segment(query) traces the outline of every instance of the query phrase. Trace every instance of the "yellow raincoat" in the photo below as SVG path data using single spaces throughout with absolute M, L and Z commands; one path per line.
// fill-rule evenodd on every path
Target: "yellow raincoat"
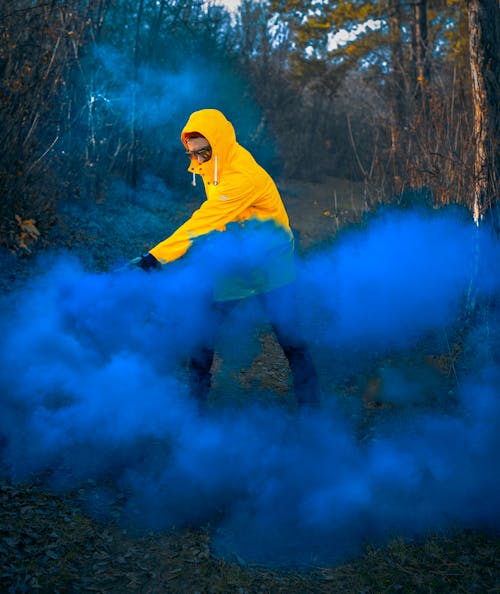
M 233 126 L 220 111 L 213 109 L 203 109 L 192 114 L 182 131 L 181 140 L 187 149 L 186 138 L 190 133 L 197 132 L 207 139 L 212 149 L 212 158 L 200 164 L 195 157 L 190 162 L 189 171 L 202 177 L 207 198 L 198 210 L 169 237 L 149 251 L 160 263 L 165 264 L 184 256 L 194 239 L 214 231 L 224 231 L 229 223 L 241 223 L 253 219 L 273 222 L 284 231 L 281 246 L 274 246 L 269 259 L 262 263 L 262 270 L 251 278 L 233 278 L 216 289 L 216 300 L 236 299 L 263 292 L 283 285 L 293 280 L 293 238 L 286 211 L 276 186 L 269 174 L 258 164 L 250 153 L 237 142 Z

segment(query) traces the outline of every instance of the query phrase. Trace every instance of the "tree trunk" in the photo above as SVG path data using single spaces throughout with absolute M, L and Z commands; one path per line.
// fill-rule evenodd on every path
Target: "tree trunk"
M 428 53 L 427 14 L 427 0 L 414 0 L 412 7 L 413 11 L 411 29 L 411 43 L 412 71 L 414 78 L 414 90 L 417 103 L 417 108 L 420 107 L 425 114 L 427 111 L 427 88 L 430 81 L 430 71 Z
M 427 0 L 418 0 L 414 5 L 415 12 L 416 42 L 416 57 L 417 79 L 419 83 L 429 82 L 430 78 L 430 72 L 428 56 L 427 10 Z
M 164 17 L 164 13 L 166 6 L 166 0 L 162 0 L 156 2 L 158 9 L 158 13 L 156 18 L 154 24 L 151 29 L 151 33 L 149 43 L 149 49 L 147 59 L 150 65 L 152 64 L 156 47 L 158 40 L 159 34 Z
M 469 43 L 474 115 L 474 136 L 475 144 L 474 173 L 472 199 L 472 208 L 474 219 L 478 224 L 483 215 L 492 205 L 499 188 L 500 174 L 500 158 L 499 154 L 500 136 L 500 8 L 497 0 L 468 0 Z
M 404 128 L 404 87 L 403 60 L 403 53 L 401 31 L 401 9 L 400 0 L 389 0 L 389 26 L 391 57 L 391 80 L 390 97 L 391 119 L 391 151 L 390 160 L 392 167 L 393 182 L 395 191 L 401 191 L 402 179 L 400 164 L 403 156 L 402 153 L 401 132 Z
M 140 33 L 141 29 L 144 4 L 144 0 L 140 0 L 138 8 L 134 49 L 133 80 L 134 85 L 132 93 L 131 122 L 131 146 L 129 154 L 129 160 L 130 172 L 129 179 L 131 187 L 135 189 L 137 186 L 138 168 L 137 159 L 137 153 L 139 142 L 137 98 L 139 79 L 140 55 Z

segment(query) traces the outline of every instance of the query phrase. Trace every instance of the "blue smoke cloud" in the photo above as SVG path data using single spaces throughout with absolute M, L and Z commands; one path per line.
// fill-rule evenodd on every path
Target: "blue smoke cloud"
M 335 251 L 322 253 L 308 262 L 303 273 L 303 299 L 307 300 L 309 294 L 315 302 L 314 306 L 305 309 L 316 314 L 319 307 L 324 317 L 335 322 L 324 326 L 326 344 L 357 345 L 362 340 L 364 345 L 377 348 L 400 347 L 410 344 L 427 330 L 449 325 L 458 313 L 469 285 L 473 281 L 475 257 L 474 251 L 479 248 L 484 257 L 488 247 L 476 245 L 476 231 L 461 222 L 439 214 L 424 215 L 417 213 L 386 216 L 382 215 L 372 223 L 368 229 L 351 233 L 339 243 Z M 313 325 L 314 320 L 309 317 L 308 322 Z M 329 278 L 324 277 L 327 269 Z
M 138 68 L 134 77 L 134 69 L 131 59 L 118 50 L 111 46 L 102 45 L 95 48 L 94 54 L 103 67 L 106 78 L 103 82 L 103 88 L 108 87 L 102 95 L 98 94 L 95 99 L 102 98 L 112 110 L 122 114 L 124 119 L 131 117 L 133 107 L 140 116 L 140 123 L 147 128 L 152 128 L 170 123 L 172 115 L 178 115 L 180 109 L 186 104 L 192 105 L 194 95 L 197 101 L 207 101 L 209 93 L 199 88 L 195 83 L 197 77 L 195 69 L 190 68 L 169 72 L 153 66 L 143 66 Z M 189 110 L 189 106 L 183 108 Z
M 256 148 L 258 159 L 266 161 L 274 157 L 273 142 L 262 129 L 262 115 L 252 99 L 250 90 L 239 74 L 222 63 L 217 55 L 197 53 L 195 61 L 190 54 L 182 53 L 181 67 L 172 65 L 169 69 L 164 65 L 144 64 L 135 69 L 131 57 L 109 45 L 97 45 L 94 50 L 94 55 L 100 67 L 99 71 L 101 80 L 92 100 L 99 109 L 109 110 L 118 115 L 123 123 L 130 122 L 132 117 L 136 117 L 139 125 L 146 134 L 161 133 L 161 145 L 165 150 L 169 137 L 175 150 L 180 151 L 180 130 L 192 112 L 215 105 L 228 117 L 238 131 L 238 140 L 253 152 Z M 255 130 L 260 130 L 260 138 L 256 138 Z M 193 47 L 188 47 L 189 52 L 193 51 Z
M 276 160 L 275 140 L 269 137 L 264 116 L 254 100 L 252 90 L 241 76 L 214 48 L 194 46 L 183 36 L 171 40 L 171 47 L 162 50 L 156 61 L 144 57 L 144 62 L 136 66 L 128 48 L 120 50 L 108 44 L 98 44 L 93 49 L 87 84 L 87 110 L 81 111 L 92 120 L 104 142 L 117 145 L 111 150 L 120 160 L 122 153 L 123 139 L 109 139 L 119 128 L 123 132 L 133 128 L 141 140 L 141 148 L 149 157 L 138 159 L 139 175 L 148 185 L 155 177 L 164 179 L 170 189 L 179 185 L 178 177 L 172 172 L 187 169 L 187 162 L 180 139 L 180 132 L 193 111 L 211 107 L 219 108 L 232 123 L 237 131 L 237 138 L 269 172 L 274 173 L 281 166 Z
M 210 275 L 235 264 L 242 246 L 238 233 L 215 234 L 208 243 L 160 273 L 129 271 L 96 274 L 84 270 L 76 259 L 60 258 L 19 292 L 4 298 L 1 325 L 1 387 L 0 441 L 3 475 L 14 481 L 38 479 L 59 490 L 85 488 L 87 510 L 101 518 L 110 518 L 118 492 L 126 497 L 120 521 L 133 528 L 162 530 L 212 522 L 216 551 L 266 563 L 311 563 L 340 561 L 358 553 L 366 543 L 379 544 L 394 536 L 412 537 L 459 526 L 498 531 L 500 486 L 496 457 L 500 443 L 499 362 L 500 318 L 494 304 L 499 295 L 499 241 L 486 226 L 478 228 L 452 209 L 435 212 L 381 212 L 362 228 L 346 232 L 336 244 L 298 260 L 295 294 L 301 307 L 281 301 L 279 314 L 292 331 L 302 333 L 311 347 L 324 390 L 322 410 L 291 415 L 285 406 L 264 406 L 257 390 L 247 392 L 244 405 L 214 406 L 209 414 L 201 414 L 188 394 L 184 362 L 211 321 L 209 307 Z M 389 406 L 371 419 L 370 433 L 362 436 L 356 421 L 341 409 L 342 391 L 332 380 L 352 371 L 379 374 L 378 400 Z M 247 304 L 231 317 L 220 357 L 237 365 L 236 349 L 246 362 L 257 352 L 249 337 L 255 324 L 265 322 L 257 308 Z M 444 334 L 461 345 L 452 377 L 444 377 L 422 363 L 407 364 L 422 348 L 437 349 L 435 340 Z M 248 254 L 259 254 L 274 231 L 247 228 Z M 484 315 L 475 315 L 464 333 L 462 315 L 472 298 Z

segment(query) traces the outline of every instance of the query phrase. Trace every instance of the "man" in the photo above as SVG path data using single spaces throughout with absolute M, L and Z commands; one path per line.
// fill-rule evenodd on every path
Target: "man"
M 196 185 L 196 175 L 200 175 L 203 181 L 207 198 L 198 210 L 171 235 L 138 260 L 137 265 L 146 270 L 158 268 L 182 257 L 198 238 L 217 231 L 222 232 L 235 225 L 243 227 L 249 223 L 273 225 L 278 231 L 266 245 L 267 251 L 257 264 L 253 263 L 247 270 L 235 270 L 225 279 L 219 279 L 214 288 L 213 314 L 216 320 L 215 329 L 222 319 L 241 299 L 258 298 L 268 314 L 272 327 L 289 362 L 293 377 L 296 396 L 300 406 L 315 406 L 319 404 L 319 386 L 313 363 L 305 344 L 290 332 L 276 314 L 278 304 L 294 279 L 293 262 L 293 237 L 286 211 L 276 186 L 271 177 L 237 141 L 233 126 L 219 110 L 203 109 L 192 114 L 182 131 L 181 138 L 190 161 L 189 171 L 193 173 L 193 185 Z M 210 370 L 214 357 L 215 331 L 203 333 L 204 341 L 192 356 L 189 367 L 192 394 L 203 403 L 208 399 L 211 377 Z

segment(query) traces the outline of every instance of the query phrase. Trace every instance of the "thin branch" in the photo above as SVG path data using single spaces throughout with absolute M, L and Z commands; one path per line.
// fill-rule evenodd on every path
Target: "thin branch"
M 352 131 L 351 123 L 349 115 L 347 115 L 347 120 L 349 135 L 351 142 L 351 146 L 352 146 L 357 163 L 362 173 L 366 180 L 367 175 L 359 157 L 356 146 Z
M 10 13 L 5 13 L 0 15 L 0 20 L 5 19 L 14 15 L 26 12 L 34 11 L 38 9 L 48 7 L 52 7 L 52 3 L 48 2 L 46 3 L 37 5 L 11 11 Z
M 59 139 L 59 134 L 58 134 L 49 146 L 39 158 L 31 164 L 29 168 L 27 169 L 26 173 L 28 173 L 46 156 L 56 143 Z

